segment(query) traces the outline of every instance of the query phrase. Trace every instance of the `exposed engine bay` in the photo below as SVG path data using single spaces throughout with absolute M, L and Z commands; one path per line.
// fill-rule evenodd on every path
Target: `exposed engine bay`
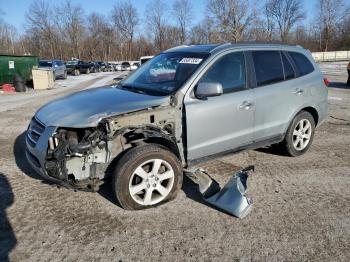
M 69 186 L 77 189 L 91 191 L 97 191 L 105 178 L 109 176 L 111 171 L 109 167 L 111 163 L 120 153 L 129 148 L 145 143 L 150 143 L 155 142 L 160 143 L 182 158 L 178 145 L 182 145 L 181 139 L 176 139 L 176 132 L 182 131 L 176 129 L 175 115 L 176 111 L 174 107 L 168 106 L 154 109 L 148 109 L 115 117 L 103 119 L 97 127 L 87 128 L 58 128 L 54 134 L 49 138 L 47 155 L 45 168 L 49 176 L 60 180 Z

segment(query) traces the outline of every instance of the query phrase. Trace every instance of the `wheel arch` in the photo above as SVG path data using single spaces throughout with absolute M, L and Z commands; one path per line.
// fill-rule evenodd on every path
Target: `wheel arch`
M 308 106 L 309 107 L 305 107 L 298 111 L 300 112 L 296 113 L 298 114 L 302 111 L 305 111 L 310 113 L 313 117 L 315 122 L 315 126 L 317 126 L 319 120 L 319 116 L 318 112 L 314 107 Z
M 129 149 L 140 145 L 147 144 L 158 144 L 164 147 L 174 154 L 182 162 L 180 151 L 175 141 L 176 141 L 174 137 L 166 131 L 162 129 L 155 126 L 149 125 L 137 127 L 126 127 L 119 131 L 115 136 L 113 140 L 118 142 L 120 146 L 118 151 L 112 153 L 113 158 L 117 158 L 121 154 L 122 154 Z

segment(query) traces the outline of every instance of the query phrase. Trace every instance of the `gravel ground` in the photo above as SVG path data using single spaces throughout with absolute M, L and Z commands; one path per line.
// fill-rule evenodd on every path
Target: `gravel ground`
M 44 183 L 28 166 L 24 157 L 24 132 L 33 114 L 40 106 L 57 97 L 98 84 L 111 81 L 113 73 L 100 74 L 93 78 L 71 81 L 66 88 L 25 94 L 4 95 L 0 95 L 0 173 L 0 212 L 0 257 L 7 254 L 11 261 L 153 261 L 181 261 L 185 260 L 204 261 L 349 261 L 350 255 L 350 112 L 350 90 L 343 84 L 346 80 L 346 70 L 338 74 L 327 74 L 327 68 L 334 72 L 334 66 L 321 65 L 331 83 L 329 90 L 329 116 L 324 124 L 318 128 L 311 150 L 302 157 L 292 158 L 280 155 L 270 148 L 248 151 L 219 159 L 203 165 L 221 184 L 225 183 L 232 174 L 241 167 L 255 163 L 256 171 L 248 180 L 248 194 L 254 199 L 254 206 L 250 214 L 242 220 L 230 216 L 205 205 L 193 184 L 185 178 L 183 189 L 175 200 L 159 207 L 141 211 L 125 211 L 116 205 L 109 186 L 105 185 L 99 193 L 76 192 Z

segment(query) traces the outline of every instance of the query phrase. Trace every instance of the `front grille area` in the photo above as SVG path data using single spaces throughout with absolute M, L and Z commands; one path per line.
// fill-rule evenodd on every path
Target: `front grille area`
M 32 121 L 31 121 L 27 131 L 27 140 L 29 144 L 34 148 L 41 135 L 44 132 L 45 128 L 44 124 L 43 124 L 34 117 L 33 117 Z

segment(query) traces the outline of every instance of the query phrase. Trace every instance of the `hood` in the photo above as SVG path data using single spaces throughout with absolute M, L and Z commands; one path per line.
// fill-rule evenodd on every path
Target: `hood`
M 53 101 L 47 104 L 38 110 L 36 114 L 37 119 L 47 126 L 71 127 L 75 128 L 96 126 L 101 119 L 107 117 L 139 110 L 161 105 L 165 103 L 169 103 L 169 97 L 159 96 L 152 96 L 119 89 L 112 86 L 107 86 L 87 90 L 79 92 L 73 94 Z

